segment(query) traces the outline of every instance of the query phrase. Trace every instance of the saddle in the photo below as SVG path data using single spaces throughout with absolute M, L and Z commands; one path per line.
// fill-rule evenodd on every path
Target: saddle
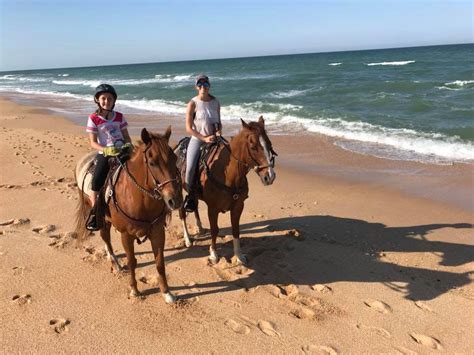
M 200 152 L 199 163 L 193 178 L 193 184 L 198 192 L 202 192 L 202 186 L 200 177 L 203 173 L 208 171 L 209 167 L 217 156 L 217 154 L 222 146 L 228 142 L 222 137 L 217 141 L 218 142 L 202 144 L 200 148 Z M 186 156 L 188 145 L 190 141 L 191 137 L 185 137 L 181 139 L 173 150 L 177 157 L 177 167 L 183 181 L 185 181 L 186 169 Z M 189 186 L 184 186 L 185 189 L 189 192 Z

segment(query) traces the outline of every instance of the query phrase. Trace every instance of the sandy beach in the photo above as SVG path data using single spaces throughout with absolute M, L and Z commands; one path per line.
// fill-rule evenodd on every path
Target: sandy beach
M 140 299 L 128 299 L 128 275 L 113 273 L 97 232 L 80 245 L 74 237 L 74 215 L 78 198 L 73 172 L 76 161 L 90 150 L 84 128 L 50 112 L 0 98 L 1 163 L 0 186 L 0 306 L 1 310 L 0 343 L 2 353 L 98 352 L 103 353 L 294 353 L 321 354 L 353 353 L 425 354 L 440 353 L 473 353 L 474 310 L 473 165 L 461 164 L 440 166 L 380 159 L 353 153 L 334 146 L 329 138 L 314 136 L 270 136 L 278 155 L 275 184 L 265 188 L 253 172 L 249 173 L 250 194 L 241 220 L 242 248 L 250 260 L 247 266 L 232 265 L 232 243 L 229 215 L 220 215 L 219 264 L 210 266 L 207 260 L 210 239 L 206 236 L 200 237 L 192 248 L 185 248 L 178 216 L 175 212 L 167 233 L 165 256 L 169 286 L 182 301 L 170 306 L 160 296 L 150 243 L 137 246 L 139 289 L 144 293 Z M 181 138 L 184 132 L 172 119 L 162 118 L 159 128 L 173 123 L 172 141 Z M 112 243 L 123 265 L 125 258 L 119 236 L 114 231 Z M 142 124 L 130 117 L 133 128 Z M 197 231 L 190 217 L 191 231 Z M 202 217 L 207 215 L 201 203 Z

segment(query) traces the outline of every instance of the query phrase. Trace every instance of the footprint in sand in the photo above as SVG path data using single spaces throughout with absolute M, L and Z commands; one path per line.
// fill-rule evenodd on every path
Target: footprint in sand
M 50 225 L 45 225 L 36 227 L 31 230 L 36 233 L 43 234 L 49 233 L 55 230 L 56 229 L 55 225 L 54 225 L 48 224 Z
M 257 324 L 258 328 L 265 334 L 269 336 L 280 336 L 280 333 L 276 331 L 274 326 L 271 322 L 263 320 L 259 320 Z
M 332 293 L 332 288 L 329 287 L 329 286 L 322 284 L 315 284 L 311 286 L 312 289 L 320 293 L 326 294 L 327 293 Z
M 417 307 L 421 309 L 429 312 L 433 312 L 431 308 L 427 305 L 424 303 L 420 301 L 416 301 L 415 304 Z
M 435 350 L 443 350 L 443 348 L 439 340 L 435 338 L 425 335 L 413 332 L 409 334 L 411 338 L 420 344 Z
M 13 275 L 18 276 L 23 274 L 25 270 L 25 267 L 23 266 L 16 266 L 12 268 L 13 274 Z
M 49 323 L 51 328 L 55 333 L 60 334 L 66 331 L 68 331 L 68 329 L 67 325 L 71 324 L 69 323 L 71 322 L 67 319 L 53 319 L 49 321 Z
M 316 319 L 316 312 L 315 312 L 312 310 L 311 309 L 302 307 L 291 311 L 290 312 L 289 314 L 294 317 L 299 319 L 314 320 Z
M 383 328 L 368 326 L 363 325 L 361 324 L 357 324 L 356 326 L 358 329 L 368 331 L 376 334 L 380 336 L 382 336 L 386 338 L 391 338 L 391 333 L 385 329 Z
M 311 354 L 332 355 L 336 355 L 338 354 L 337 350 L 332 347 L 328 346 L 314 345 L 306 345 L 301 347 L 302 351 L 306 354 Z
M 224 324 L 231 329 L 236 333 L 241 334 L 249 334 L 250 332 L 250 328 L 247 326 L 236 321 L 232 319 L 227 319 Z
M 370 308 L 371 308 L 383 314 L 387 314 L 392 313 L 392 308 L 387 304 L 381 301 L 375 300 L 377 301 L 364 301 L 364 304 Z
M 23 295 L 16 295 L 12 297 L 12 301 L 20 305 L 23 305 L 31 303 L 32 299 L 31 295 L 27 294 Z

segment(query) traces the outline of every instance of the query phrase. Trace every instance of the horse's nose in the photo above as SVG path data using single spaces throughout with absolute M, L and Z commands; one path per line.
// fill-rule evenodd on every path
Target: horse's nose
M 182 203 L 179 199 L 175 198 L 169 198 L 166 202 L 168 206 L 171 210 L 174 210 L 180 208 Z

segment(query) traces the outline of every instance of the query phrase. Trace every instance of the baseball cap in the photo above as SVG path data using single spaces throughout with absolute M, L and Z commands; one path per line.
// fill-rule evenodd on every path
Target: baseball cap
M 195 84 L 196 86 L 199 81 L 205 81 L 209 83 L 210 83 L 208 76 L 202 74 L 198 76 L 197 76 L 195 80 Z

